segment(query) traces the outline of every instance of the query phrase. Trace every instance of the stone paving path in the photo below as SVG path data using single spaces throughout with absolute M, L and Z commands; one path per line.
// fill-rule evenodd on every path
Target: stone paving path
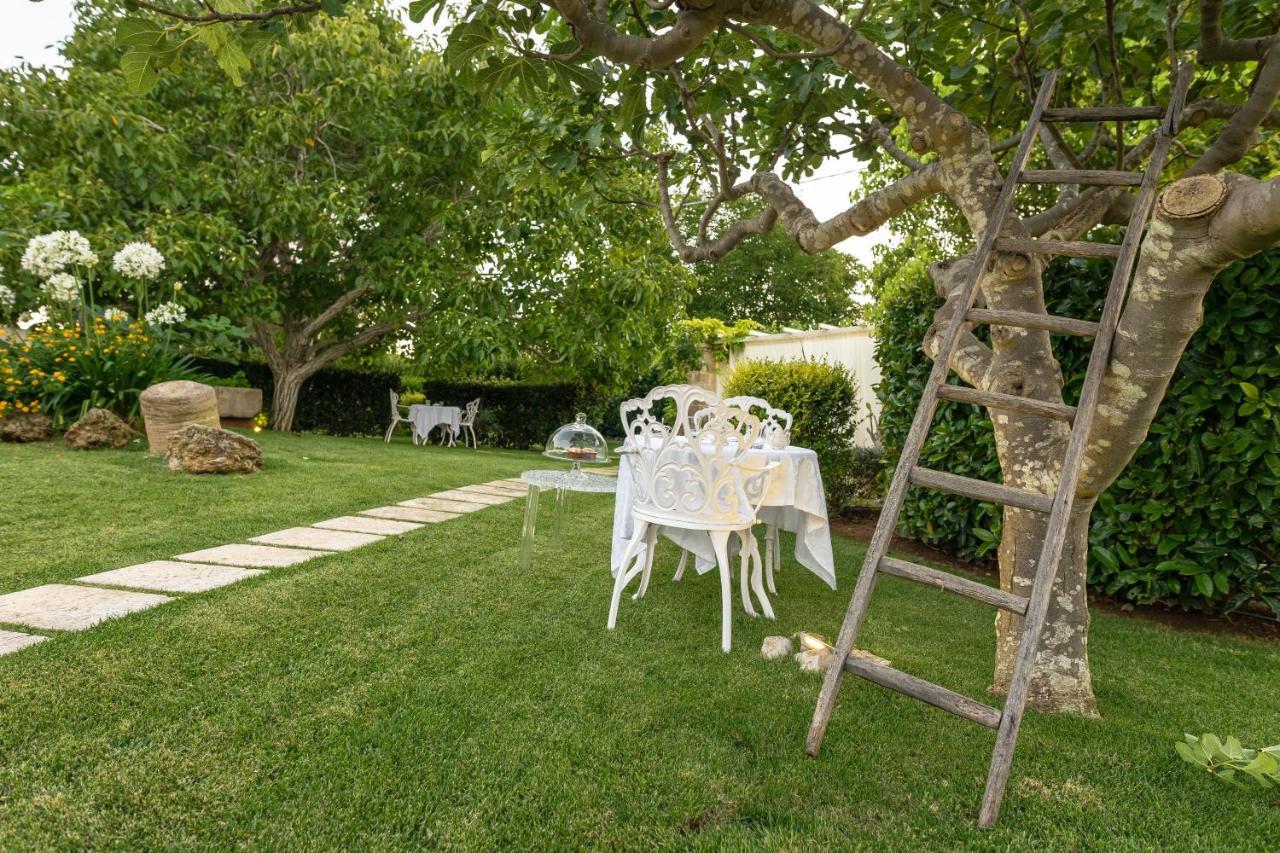
M 504 479 L 452 489 L 386 506 L 251 537 L 248 542 L 227 544 L 76 578 L 72 583 L 49 584 L 0 596 L 0 623 L 47 631 L 80 631 L 110 619 L 173 601 L 175 595 L 199 593 L 320 557 L 364 547 L 392 536 L 401 536 L 464 515 L 526 496 L 528 487 L 517 479 Z M 0 629 L 0 656 L 49 640 L 47 635 Z

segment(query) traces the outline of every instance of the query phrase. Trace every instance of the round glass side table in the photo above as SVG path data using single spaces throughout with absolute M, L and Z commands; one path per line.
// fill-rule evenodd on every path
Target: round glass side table
M 532 562 L 540 492 L 547 489 L 555 489 L 557 493 L 555 510 L 553 518 L 553 536 L 558 538 L 562 532 L 568 492 L 603 493 L 615 493 L 618 485 L 615 477 L 577 471 L 536 469 L 523 472 L 520 477 L 529 487 L 519 558 L 519 568 L 528 569 Z

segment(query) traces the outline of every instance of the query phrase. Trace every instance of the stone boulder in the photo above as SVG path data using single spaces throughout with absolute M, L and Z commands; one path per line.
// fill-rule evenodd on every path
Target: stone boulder
M 51 437 L 53 424 L 51 418 L 42 414 L 20 414 L 8 415 L 0 420 L 0 441 L 20 443 L 42 441 Z
M 64 436 L 64 440 L 68 446 L 78 449 L 121 448 L 138 436 L 137 432 L 112 412 L 101 408 L 90 408 L 85 415 L 68 429 Z
M 251 473 L 260 469 L 263 463 L 261 446 L 255 441 L 226 430 L 199 425 L 190 425 L 172 434 L 169 439 L 167 463 L 171 470 L 196 474 L 213 473 Z
M 150 451 L 154 453 L 164 453 L 168 450 L 170 436 L 187 426 L 197 424 L 215 428 L 221 428 L 216 392 L 212 387 L 201 383 L 184 380 L 161 382 L 144 390 L 140 396 L 140 404 Z

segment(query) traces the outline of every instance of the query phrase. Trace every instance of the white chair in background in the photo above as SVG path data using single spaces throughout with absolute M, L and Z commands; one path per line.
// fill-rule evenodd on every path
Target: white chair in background
M 722 604 L 722 650 L 728 652 L 731 647 L 731 586 L 728 541 L 736 532 L 743 542 L 743 583 L 745 594 L 747 559 L 761 560 L 752 531 L 774 464 L 753 468 L 745 456 L 762 432 L 758 418 L 726 404 L 702 389 L 686 386 L 659 386 L 642 398 L 626 401 L 619 408 L 628 443 L 622 452 L 631 470 L 633 493 L 633 533 L 617 570 L 607 623 L 610 630 L 615 629 L 621 594 L 636 576 L 641 577 L 634 599 L 642 598 L 648 590 L 658 529 L 664 527 L 706 532 L 711 538 L 720 576 Z M 761 580 L 761 571 L 751 572 L 751 583 L 766 610 L 771 615 Z M 672 425 L 663 422 L 669 403 L 675 403 Z M 695 422 L 690 418 L 692 405 L 706 406 Z
M 480 404 L 480 398 L 476 398 L 466 405 L 465 412 L 460 422 L 460 429 L 465 432 L 470 439 L 470 444 L 473 449 L 478 446 L 474 430 L 474 425 Z M 464 438 L 464 447 L 466 442 Z
M 390 390 L 391 422 L 389 425 L 384 438 L 384 442 L 389 444 L 397 424 L 402 423 L 408 424 L 411 432 L 411 440 L 414 445 L 418 445 L 418 436 L 413 423 L 409 418 L 401 414 L 399 406 L 399 394 L 393 390 Z

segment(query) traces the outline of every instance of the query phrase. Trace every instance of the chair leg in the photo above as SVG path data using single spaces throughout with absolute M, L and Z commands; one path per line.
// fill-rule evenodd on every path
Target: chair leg
M 741 542 L 739 582 L 741 603 L 746 613 L 752 617 L 757 617 L 757 613 L 752 602 L 748 588 L 749 558 L 749 550 L 747 546 L 747 534 L 744 532 L 739 534 Z
M 710 534 L 715 552 L 721 581 L 722 613 L 722 651 L 728 653 L 731 649 L 732 620 L 730 566 L 727 548 L 730 533 L 722 531 L 714 531 Z
M 772 594 L 776 594 L 776 590 L 773 571 L 774 559 L 779 544 L 775 536 L 775 529 L 770 526 L 766 526 L 766 533 L 764 561 L 768 591 Z
M 385 434 L 384 439 L 384 443 L 389 443 L 391 439 L 397 422 L 394 419 L 389 426 Z
M 775 615 L 765 591 L 764 585 L 762 581 L 762 561 L 757 541 L 749 529 L 745 534 L 749 544 L 744 545 L 744 549 L 750 552 L 750 560 L 752 568 L 751 577 L 751 585 L 754 592 L 761 605 L 764 616 L 769 619 L 774 619 Z
M 639 587 L 632 600 L 637 600 L 644 597 L 648 589 L 656 547 L 656 542 L 658 529 L 656 525 L 650 525 L 645 538 L 645 562 Z
M 687 550 L 681 549 L 681 554 L 677 569 L 672 581 L 677 582 L 681 580 L 687 565 L 689 554 Z
M 469 434 L 472 449 L 478 449 L 478 444 L 473 427 L 467 424 L 466 429 L 468 436 Z
M 628 569 L 635 558 L 640 546 L 646 535 L 650 523 L 643 521 L 638 521 L 637 526 L 620 562 L 613 590 L 607 624 L 609 631 L 615 628 L 621 595 L 630 579 L 635 576 L 635 572 Z

